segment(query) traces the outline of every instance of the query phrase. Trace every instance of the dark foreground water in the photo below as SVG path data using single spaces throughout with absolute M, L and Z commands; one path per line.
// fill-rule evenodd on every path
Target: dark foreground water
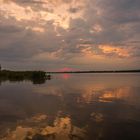
M 73 74 L 72 75 L 64 74 L 53 75 L 52 80 L 46 81 L 46 83 L 39 85 L 34 85 L 30 82 L 15 82 L 17 83 L 5 82 L 1 83 L 0 90 L 0 140 L 140 140 L 140 74 L 121 74 Z

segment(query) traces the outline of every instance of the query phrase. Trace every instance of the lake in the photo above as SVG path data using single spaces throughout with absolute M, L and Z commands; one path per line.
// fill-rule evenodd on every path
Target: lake
M 140 73 L 119 73 L 97 74 L 93 74 L 53 74 L 51 80 L 47 80 L 44 84 L 34 84 L 30 81 L 16 82 L 10 82 L 6 81 L 1 83 L 0 88 L 0 140 L 139 140 L 140 138 Z

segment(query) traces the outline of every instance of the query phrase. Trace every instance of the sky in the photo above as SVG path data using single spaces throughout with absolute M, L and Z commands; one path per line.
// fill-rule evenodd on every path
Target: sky
M 4 69 L 29 70 L 43 70 L 47 71 L 72 70 L 111 70 L 136 69 L 140 69 L 140 0 L 0 0 L 0 63 Z

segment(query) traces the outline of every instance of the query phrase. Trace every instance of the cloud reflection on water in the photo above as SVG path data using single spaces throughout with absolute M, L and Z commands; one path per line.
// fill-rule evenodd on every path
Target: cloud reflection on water
M 29 140 L 44 139 L 42 138 L 49 140 L 72 140 L 76 138 L 78 140 L 84 140 L 86 135 L 86 131 L 83 129 L 76 126 L 72 124 L 71 118 L 67 117 L 56 117 L 52 125 L 48 125 L 47 119 L 47 115 L 43 115 L 45 114 L 41 115 L 35 116 L 21 123 L 24 123 L 24 126 L 21 125 L 17 126 L 15 130 L 14 131 L 10 131 L 10 129 L 7 133 L 7 136 L 1 139 L 4 140 Z M 29 122 L 33 124 L 35 123 L 36 126 L 32 127 L 27 125 Z M 41 126 L 41 123 L 43 122 L 44 127 Z M 26 123 L 26 127 L 25 125 Z
M 79 74 L 73 75 L 69 80 L 62 79 L 61 75 L 54 75 L 51 80 L 42 85 L 33 85 L 27 82 L 21 83 L 5 83 L 0 86 L 0 136 L 5 134 L 7 129 L 8 134 L 3 140 L 16 140 L 11 137 L 16 137 L 16 134 L 22 135 L 21 138 L 25 137 L 28 130 L 31 138 L 38 139 L 44 140 L 46 136 L 50 140 L 54 138 L 57 140 L 63 139 L 68 140 L 72 139 L 75 140 L 82 138 L 86 140 L 97 139 L 101 139 L 106 140 L 110 139 L 117 140 L 124 140 L 129 135 L 130 139 L 135 136 L 139 136 L 140 108 L 140 103 L 139 92 L 140 88 L 139 83 L 139 75 L 137 74 Z M 87 134 L 88 138 L 83 136 Z M 125 133 L 129 131 L 130 133 Z M 20 140 L 19 138 L 15 139 Z

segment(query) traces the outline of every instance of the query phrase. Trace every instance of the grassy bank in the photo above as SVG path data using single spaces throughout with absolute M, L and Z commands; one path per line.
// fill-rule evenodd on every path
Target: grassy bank
M 8 81 L 6 80 L 13 81 L 20 81 L 29 80 L 33 82 L 34 84 L 37 83 L 43 83 L 48 79 L 50 79 L 50 75 L 47 75 L 47 73 L 43 71 L 15 71 L 5 70 L 1 70 L 0 73 L 0 81 Z

